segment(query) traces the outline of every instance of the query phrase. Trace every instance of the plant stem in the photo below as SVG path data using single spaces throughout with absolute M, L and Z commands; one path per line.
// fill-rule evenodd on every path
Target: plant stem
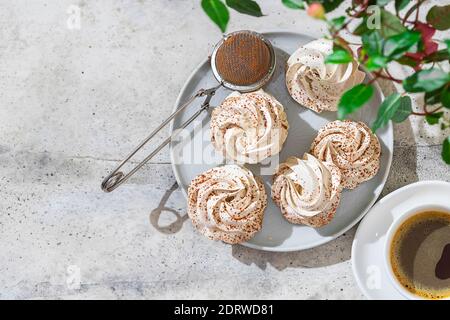
M 389 71 L 387 67 L 383 70 L 388 74 L 386 75 L 388 75 L 392 78 L 394 78 Z M 402 82 L 402 80 L 398 79 L 396 80 Z
M 366 11 L 369 4 L 369 0 L 365 0 L 363 4 L 360 5 L 361 8 L 359 10 L 352 14 L 350 13 L 347 14 L 351 17 L 359 18 L 360 15 Z M 356 10 L 357 7 L 353 8 Z
M 419 1 L 418 4 L 416 11 L 415 23 L 416 22 L 417 24 L 419 17 L 419 13 L 421 1 Z
M 334 38 L 338 36 L 339 32 L 343 30 L 344 29 L 346 29 L 348 25 L 353 19 L 353 17 L 350 17 L 342 26 L 341 28 L 334 30 L 332 34 L 331 33 L 332 38 Z
M 439 106 L 441 107 L 438 107 L 430 112 L 429 111 L 430 115 L 432 113 L 434 113 L 442 109 L 443 107 L 444 106 Z
M 423 0 L 418 0 L 407 12 L 404 17 L 402 22 L 403 26 L 412 13 L 413 14 L 416 9 L 420 6 Z
M 426 104 L 424 107 L 424 112 L 414 112 L 410 113 L 413 115 L 420 116 L 426 116 L 434 113 L 438 111 L 443 108 L 442 106 L 438 107 L 431 111 L 427 111 L 426 108 Z
M 369 81 L 367 84 L 370 85 L 375 82 L 378 78 L 379 77 L 376 73 L 375 76 L 370 80 Z
M 380 71 L 374 71 L 376 72 L 372 72 L 379 78 L 380 78 L 396 82 L 397 83 L 402 83 L 402 81 L 403 80 L 397 79 L 393 77 L 387 72 L 387 75 L 382 74 Z M 387 70 L 385 69 L 384 69 L 385 71 Z

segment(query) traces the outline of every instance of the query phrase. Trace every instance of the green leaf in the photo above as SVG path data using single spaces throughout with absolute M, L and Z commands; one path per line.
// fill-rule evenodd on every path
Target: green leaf
M 429 105 L 442 104 L 443 107 L 448 108 L 450 109 L 450 87 L 448 86 L 444 86 L 443 88 L 439 88 L 430 92 L 426 92 L 424 98 L 426 104 Z
M 338 48 L 334 48 L 332 53 L 326 57 L 325 62 L 325 63 L 330 64 L 341 64 L 348 63 L 352 61 L 352 56 L 347 50 L 337 47 Z
M 426 92 L 424 98 L 426 104 L 429 105 L 433 105 L 439 103 L 441 100 L 441 95 L 442 91 L 441 88 L 428 92 Z
M 368 29 L 367 22 L 367 17 L 364 17 L 362 22 L 354 29 L 353 33 L 356 35 L 362 36 L 363 34 L 368 33 L 372 30 L 370 30 Z
M 421 33 L 412 31 L 407 31 L 402 33 L 392 36 L 386 39 L 383 50 L 384 51 L 384 55 L 388 57 L 393 60 L 401 57 L 405 53 L 409 51 L 421 38 Z
M 385 126 L 389 121 L 396 113 L 401 103 L 401 95 L 398 93 L 394 93 L 386 98 L 379 107 L 377 117 L 375 121 L 372 126 L 372 129 L 374 132 L 378 129 Z
M 354 29 L 353 33 L 360 36 L 378 30 L 383 38 L 387 38 L 394 35 L 407 31 L 398 17 L 383 9 L 380 9 L 380 24 L 379 28 L 375 29 L 371 24 L 376 22 L 376 18 L 371 15 L 363 17 L 363 21 Z
M 397 12 L 401 11 L 403 9 L 409 4 L 410 0 L 395 0 L 395 8 Z
M 380 12 L 381 16 L 380 18 L 381 22 L 381 26 L 380 33 L 383 38 L 387 38 L 394 35 L 404 32 L 407 30 L 403 25 L 399 18 L 393 14 L 381 8 Z
M 382 53 L 383 44 L 383 40 L 381 37 L 380 33 L 376 31 L 370 33 L 362 35 L 362 44 L 365 51 L 369 56 L 374 56 L 383 54 Z
M 355 111 L 361 107 L 370 100 L 373 94 L 374 89 L 371 85 L 359 84 L 348 90 L 342 95 L 338 104 L 338 118 L 343 119 L 349 114 Z
M 407 78 L 403 80 L 403 88 L 408 92 L 429 92 L 437 89 L 441 87 L 450 81 L 450 75 L 439 69 L 434 68 L 432 69 L 422 70 L 415 73 Z
M 444 41 L 447 47 L 447 51 L 449 52 L 450 55 L 450 39 L 445 39 Z
M 402 122 L 407 119 L 410 114 L 412 113 L 412 105 L 411 98 L 408 96 L 402 96 L 400 100 L 400 105 L 396 112 L 392 118 L 392 121 L 398 123 Z
M 445 162 L 446 163 L 450 165 L 450 136 L 449 136 L 444 140 L 443 144 L 442 153 L 442 158 Z
M 301 0 L 282 0 L 283 5 L 291 9 L 304 9 L 305 7 L 304 2 Z
M 341 17 L 334 18 L 329 21 L 329 23 L 333 28 L 337 30 L 342 28 L 345 23 L 346 19 L 346 17 L 344 16 L 339 16 Z
M 445 61 L 450 59 L 450 51 L 447 49 L 441 49 L 424 58 L 424 62 L 427 63 L 434 62 L 438 62 Z
M 365 63 L 365 65 L 368 71 L 375 71 L 380 69 L 386 67 L 388 61 L 387 57 L 376 55 L 374 56 L 369 56 L 369 57 Z
M 256 2 L 252 0 L 226 0 L 226 5 L 231 8 L 241 13 L 257 17 L 259 17 L 263 16 L 261 9 L 257 2 Z
M 366 68 L 370 71 L 374 71 L 379 69 L 385 67 L 388 61 L 388 59 L 383 55 L 382 50 L 384 41 L 378 31 L 367 33 L 362 36 L 362 40 L 363 48 L 364 52 L 367 53 L 368 57 L 365 63 Z
M 438 123 L 440 118 L 442 117 L 443 113 L 444 112 L 438 112 L 430 114 L 429 114 L 425 116 L 425 118 L 428 124 L 433 125 L 437 124 Z
M 432 25 L 435 29 L 443 31 L 444 30 L 446 30 L 450 28 L 450 5 L 447 5 L 443 6 L 433 6 L 428 12 L 426 18 L 427 22 Z
M 220 0 L 202 0 L 201 5 L 203 9 L 212 21 L 220 28 L 222 32 L 225 32 L 229 21 L 229 12 L 227 8 L 224 3 Z
M 449 86 L 445 86 L 447 87 L 444 87 L 441 93 L 441 102 L 444 107 L 448 109 L 450 109 L 450 88 Z
M 378 6 L 383 7 L 388 4 L 391 0 L 377 0 L 377 2 L 376 2 Z
M 413 59 L 410 57 L 406 56 L 402 56 L 396 60 L 397 62 L 403 65 L 409 66 L 414 68 L 417 64 L 417 61 Z

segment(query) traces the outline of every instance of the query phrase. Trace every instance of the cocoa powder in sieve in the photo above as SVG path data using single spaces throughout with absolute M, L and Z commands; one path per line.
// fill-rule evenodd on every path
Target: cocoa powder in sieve
M 217 52 L 215 60 L 217 70 L 222 78 L 226 81 L 235 85 L 250 85 L 256 83 L 264 78 L 268 74 L 271 64 L 271 53 L 266 43 L 254 35 L 242 33 L 233 35 L 224 40 Z

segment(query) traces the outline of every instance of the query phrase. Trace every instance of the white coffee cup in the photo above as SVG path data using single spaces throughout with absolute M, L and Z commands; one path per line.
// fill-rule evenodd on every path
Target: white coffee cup
M 394 236 L 401 225 L 407 220 L 417 214 L 429 211 L 436 211 L 445 213 L 450 215 L 450 206 L 433 206 L 428 205 L 426 206 L 417 207 L 405 212 L 398 217 L 391 225 L 386 234 L 384 250 L 384 263 L 386 271 L 388 278 L 391 283 L 401 295 L 408 299 L 413 300 L 425 300 L 426 298 L 415 294 L 406 289 L 400 282 L 397 278 L 393 270 L 391 262 L 391 244 Z M 450 296 L 449 298 L 443 300 L 449 300 Z

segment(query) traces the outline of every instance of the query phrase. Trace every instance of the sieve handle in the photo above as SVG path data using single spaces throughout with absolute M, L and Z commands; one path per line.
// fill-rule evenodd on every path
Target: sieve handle
M 170 136 L 166 139 L 157 147 L 143 160 L 127 173 L 123 173 L 120 169 L 140 150 L 158 133 L 178 114 L 191 104 L 198 97 L 206 96 L 205 100 L 197 111 L 181 125 L 180 129 L 184 129 L 204 111 L 208 109 L 210 105 L 210 101 L 212 97 L 222 84 L 209 89 L 200 89 L 196 94 L 191 97 L 162 123 L 147 137 L 103 180 L 101 187 L 104 192 L 110 192 L 114 190 L 129 178 L 168 144 L 176 134 Z

